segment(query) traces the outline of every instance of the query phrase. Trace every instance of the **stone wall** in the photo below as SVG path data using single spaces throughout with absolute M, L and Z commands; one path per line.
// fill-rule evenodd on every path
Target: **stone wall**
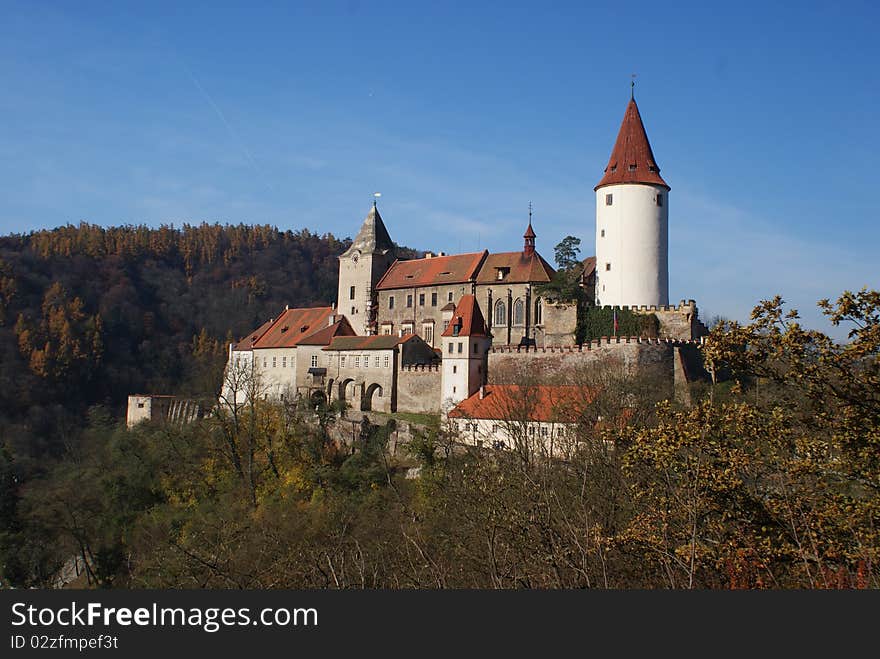
M 653 313 L 659 320 L 659 333 L 660 337 L 682 340 L 690 340 L 697 339 L 708 334 L 708 330 L 699 318 L 697 306 L 694 300 L 681 300 L 679 305 L 651 306 L 630 307 L 633 312 Z
M 536 327 L 535 342 L 538 347 L 562 347 L 575 345 L 575 333 L 577 322 L 577 304 L 573 302 L 566 303 L 560 302 L 550 303 L 545 301 L 543 307 L 543 324 Z
M 417 412 L 439 413 L 441 398 L 441 372 L 439 364 L 434 365 L 406 366 L 400 368 L 397 381 L 397 410 L 404 412 Z
M 129 395 L 128 400 L 127 416 L 126 420 L 128 428 L 145 421 L 155 421 L 179 424 L 188 423 L 202 416 L 202 411 L 198 403 L 191 400 L 169 395 Z
M 582 346 L 547 348 L 540 347 L 528 349 L 515 346 L 494 346 L 489 353 L 489 384 L 515 383 L 516 378 L 529 377 L 542 382 L 564 384 L 578 371 L 593 366 L 605 364 L 629 374 L 654 370 L 669 378 L 671 383 L 673 376 L 673 352 L 674 342 L 655 339 L 641 339 L 633 337 L 619 337 L 588 342 Z

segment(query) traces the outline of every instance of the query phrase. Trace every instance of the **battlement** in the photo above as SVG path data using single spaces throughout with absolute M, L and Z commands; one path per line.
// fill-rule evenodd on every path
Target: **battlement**
M 623 305 L 619 306 L 603 305 L 602 308 L 609 309 L 618 309 L 644 313 L 651 312 L 674 312 L 693 313 L 696 308 L 696 302 L 692 299 L 686 300 L 682 299 L 678 305 Z
M 439 362 L 434 364 L 424 364 L 402 365 L 400 368 L 401 371 L 410 373 L 415 372 L 439 372 L 440 368 Z
M 703 344 L 704 339 L 681 339 L 671 338 L 623 337 L 601 337 L 595 340 L 589 341 L 581 345 L 548 347 L 517 345 L 493 345 L 490 349 L 490 353 L 527 353 L 564 354 L 584 352 L 604 346 L 628 345 L 632 344 L 641 345 L 652 345 L 678 347 L 687 345 L 698 346 Z

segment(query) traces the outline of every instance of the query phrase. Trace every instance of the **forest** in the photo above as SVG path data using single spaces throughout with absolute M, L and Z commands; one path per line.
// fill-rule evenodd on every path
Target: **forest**
M 3 587 L 54 587 L 73 556 L 86 572 L 74 585 L 101 588 L 880 588 L 880 292 L 863 289 L 819 302 L 830 321 L 851 330 L 843 344 L 804 326 L 779 297 L 759 303 L 748 323 L 719 322 L 705 343 L 702 358 L 714 381 L 692 386 L 689 401 L 667 398 L 651 374 L 597 366 L 575 374 L 598 392 L 586 405 L 578 405 L 575 430 L 561 454 L 550 455 L 522 428 L 513 451 L 472 445 L 437 418 L 423 424 L 408 447 L 393 454 L 387 449 L 398 420 L 364 421 L 351 445 L 333 439 L 340 410 L 255 400 L 186 425 L 145 424 L 126 430 L 119 405 L 131 390 L 157 390 L 211 397 L 221 376 L 227 335 L 246 331 L 287 303 L 323 303 L 334 296 L 336 257 L 346 242 L 325 236 L 263 228 L 206 226 L 171 229 L 74 227 L 0 239 L 2 447 L 0 451 L 0 577 Z M 520 386 L 534 386 L 525 372 Z

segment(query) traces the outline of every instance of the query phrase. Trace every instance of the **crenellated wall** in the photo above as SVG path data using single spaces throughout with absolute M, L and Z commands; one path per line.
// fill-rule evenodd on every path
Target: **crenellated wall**
M 401 367 L 398 373 L 397 386 L 397 410 L 407 412 L 417 412 L 439 413 L 441 400 L 441 372 L 440 363 L 430 365 L 417 365 Z

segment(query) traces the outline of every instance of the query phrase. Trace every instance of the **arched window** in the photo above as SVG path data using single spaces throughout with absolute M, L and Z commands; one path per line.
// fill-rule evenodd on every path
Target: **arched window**
M 513 324 L 516 326 L 521 326 L 525 324 L 525 307 L 524 303 L 521 299 L 517 299 L 514 303 L 513 310 Z
M 538 298 L 535 303 L 534 322 L 535 325 L 543 325 L 543 302 L 541 298 Z
M 497 326 L 505 326 L 507 323 L 507 319 L 506 306 L 503 300 L 498 300 L 495 306 L 495 317 L 494 324 Z

